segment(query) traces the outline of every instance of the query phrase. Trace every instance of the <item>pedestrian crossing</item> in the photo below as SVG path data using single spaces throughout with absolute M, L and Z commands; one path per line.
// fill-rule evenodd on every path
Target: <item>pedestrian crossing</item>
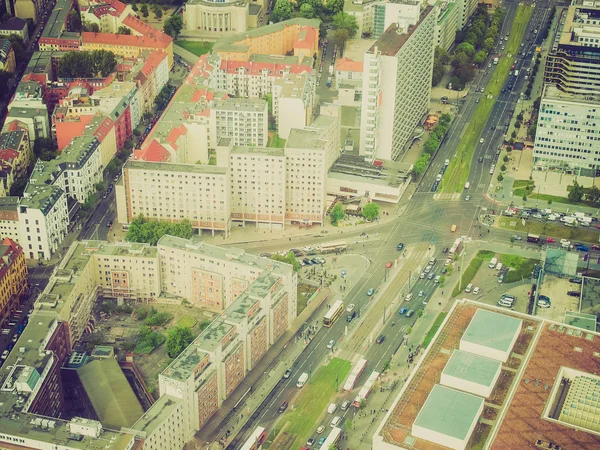
M 440 193 L 438 194 L 434 194 L 433 199 L 434 197 L 434 200 L 457 201 L 461 201 L 461 194 L 459 193 Z

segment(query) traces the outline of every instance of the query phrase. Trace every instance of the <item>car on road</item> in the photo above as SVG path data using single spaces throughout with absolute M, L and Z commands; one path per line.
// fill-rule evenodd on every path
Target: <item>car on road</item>
M 383 343 L 385 339 L 385 336 L 383 335 L 379 335 L 376 340 L 376 343 L 379 344 Z
M 407 301 L 407 302 L 411 300 L 413 297 L 413 293 L 408 293 L 405 297 L 405 301 Z
M 406 314 L 407 310 L 407 308 L 402 308 L 399 310 L 399 314 L 402 315 Z
M 323 436 L 319 439 L 318 444 L 320 446 L 322 446 L 325 442 L 327 438 L 326 436 Z
M 480 144 L 482 144 L 484 143 L 484 138 L 480 138 L 480 142 L 479 140 Z
M 286 371 L 284 373 L 283 378 L 288 379 L 291 375 L 292 374 L 292 370 L 290 369 L 286 369 Z
M 108 228 L 112 227 L 113 223 L 112 221 L 108 221 L 106 224 L 107 229 Z
M 311 446 L 315 443 L 315 439 L 311 437 L 312 438 L 309 438 L 307 442 L 307 446 Z
M 335 345 L 335 340 L 330 340 L 327 345 L 327 349 L 332 349 Z
M 351 303 L 353 304 L 349 304 L 346 310 L 348 312 L 352 312 L 355 308 L 355 304 Z
M 583 252 L 589 252 L 589 248 L 588 247 L 581 244 L 577 244 L 575 247 L 576 250 Z
M 465 201 L 470 201 L 471 197 L 470 195 L 466 195 L 465 197 Z
M 325 429 L 325 426 L 322 425 L 318 427 L 316 431 L 317 434 L 322 434 Z
M 418 296 L 420 297 L 423 297 L 425 294 L 423 290 L 421 290 L 418 292 Z
M 475 295 L 479 294 L 480 290 L 480 288 L 479 287 L 475 287 L 473 290 L 473 294 Z
M 519 241 L 523 239 L 521 237 L 517 235 L 513 235 L 512 238 L 514 240 L 516 240 Z
M 434 280 L 435 285 L 436 284 L 439 284 L 441 280 L 441 276 L 439 275 L 437 275 Z
M 344 278 L 346 277 L 347 272 L 346 270 L 342 270 L 341 273 L 341 277 Z
M 546 238 L 546 243 L 554 243 L 556 242 L 555 239 L 554 239 L 550 237 Z
M 348 409 L 350 405 L 350 401 L 346 400 L 341 404 L 341 405 L 340 409 L 344 411 Z
M 484 93 L 485 92 L 485 88 L 483 87 L 481 87 L 480 90 L 481 93 Z
M 406 313 L 406 317 L 412 317 L 410 316 L 414 315 L 414 310 L 410 309 L 412 310 L 410 310 Z
M 397 251 L 402 251 L 404 248 L 404 244 L 402 243 L 398 243 L 397 247 Z
M 356 316 L 356 311 L 354 311 L 349 314 L 348 315 L 346 320 L 349 324 Z
M 427 279 L 429 280 L 433 280 L 435 277 L 435 272 L 431 272 L 430 274 L 429 272 Z
M 440 274 L 446 274 L 448 270 L 447 271 L 447 267 L 443 267 L 440 272 L 442 273 Z
M 374 293 L 374 288 L 369 288 L 366 294 L 368 296 L 372 296 Z
M 7 359 L 8 355 L 9 355 L 9 351 L 8 350 L 4 350 L 4 351 L 0 357 L 0 359 L 4 360 Z
M 580 292 L 578 291 L 573 291 L 571 290 L 567 292 L 567 295 L 570 296 L 576 297 L 580 297 Z
M 419 278 L 421 279 L 425 279 L 427 274 L 424 272 L 421 273 Z

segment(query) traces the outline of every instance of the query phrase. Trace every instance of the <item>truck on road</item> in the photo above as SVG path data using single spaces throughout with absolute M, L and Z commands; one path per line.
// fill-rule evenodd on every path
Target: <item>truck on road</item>
M 499 60 L 498 57 L 494 57 L 493 62 L 494 65 L 497 65 Z
M 514 72 L 514 76 L 517 77 L 519 76 L 519 70 L 515 70 Z

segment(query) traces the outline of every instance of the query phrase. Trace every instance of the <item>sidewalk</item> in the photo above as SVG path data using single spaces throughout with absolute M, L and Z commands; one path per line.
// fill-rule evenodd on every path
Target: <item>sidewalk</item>
M 207 448 L 206 443 L 210 442 L 210 449 L 220 449 L 225 448 L 219 443 L 222 439 L 226 446 L 245 424 L 254 412 L 269 394 L 282 377 L 286 369 L 290 367 L 303 351 L 306 345 L 302 339 L 295 340 L 297 334 L 302 328 L 305 323 L 329 296 L 334 295 L 329 289 L 323 289 L 295 320 L 290 328 L 268 351 L 253 370 L 248 374 L 232 394 L 223 403 L 221 407 L 195 436 L 195 441 L 186 444 L 186 448 L 195 448 L 202 449 Z M 253 393 L 237 405 L 251 387 Z M 227 439 L 223 438 L 228 430 L 230 433 Z

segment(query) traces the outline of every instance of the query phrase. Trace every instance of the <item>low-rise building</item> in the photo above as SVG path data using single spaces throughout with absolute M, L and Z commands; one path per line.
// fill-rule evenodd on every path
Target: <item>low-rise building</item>
M 14 97 L 8 106 L 8 113 L 2 131 L 9 131 L 12 123 L 16 122 L 19 127 L 25 127 L 28 131 L 30 141 L 33 142 L 39 138 L 47 138 L 51 137 L 47 106 L 44 102 L 43 91 L 42 87 L 38 82 L 32 81 L 28 82 L 22 81 L 17 87 Z
M 18 213 L 20 198 L 16 196 L 8 196 L 6 197 L 0 197 L 0 235 L 9 238 L 17 243 L 20 242 L 20 234 L 19 217 Z
M 13 126 L 14 129 L 0 134 L 0 196 L 8 196 L 12 184 L 16 178 L 25 178 L 32 156 L 32 150 L 29 143 L 28 134 L 26 130 Z M 12 125 L 17 125 L 14 121 Z
M 134 14 L 132 7 L 117 0 L 98 0 L 96 1 L 91 1 L 84 5 L 80 5 L 80 10 L 82 22 L 89 24 L 98 24 L 100 32 L 109 33 L 116 33 L 126 17 L 130 14 Z
M 283 139 L 287 139 L 292 128 L 301 128 L 309 125 L 312 121 L 316 91 L 316 81 L 314 76 L 309 74 L 293 75 L 289 74 L 273 82 L 272 95 L 273 114 L 276 119 L 278 135 Z
M 13 34 L 21 38 L 26 45 L 29 43 L 29 35 L 27 22 L 23 18 L 17 17 L 12 17 L 4 22 L 0 24 L 0 36 L 7 37 Z
M 9 73 L 14 73 L 16 69 L 16 63 L 15 54 L 10 40 L 6 39 L 0 39 L 0 70 Z
M 27 275 L 28 271 L 23 250 L 21 246 L 11 239 L 4 237 L 0 246 L 0 325 L 3 329 L 12 312 L 19 307 L 21 300 L 27 291 Z
M 75 51 L 79 50 L 81 43 L 80 34 L 75 32 L 71 32 L 67 30 L 69 22 L 69 13 L 72 9 L 73 5 L 73 0 L 57 0 L 56 4 L 50 13 L 46 24 L 43 29 L 42 34 L 38 42 L 38 47 L 40 51 Z

